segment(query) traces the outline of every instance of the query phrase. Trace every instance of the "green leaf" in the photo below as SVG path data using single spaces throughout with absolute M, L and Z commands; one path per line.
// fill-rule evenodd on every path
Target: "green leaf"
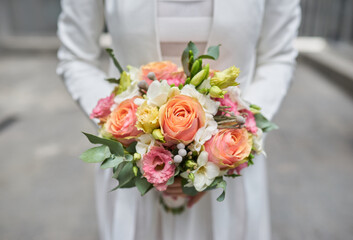
M 131 143 L 127 148 L 126 146 L 126 151 L 130 153 L 130 154 L 134 154 L 136 152 L 136 148 L 137 142 L 135 142 Z
M 118 179 L 118 177 L 120 173 L 123 168 L 127 163 L 128 162 L 124 162 L 124 161 L 116 167 L 113 168 L 113 174 L 112 178 Z
M 120 83 L 120 79 L 112 78 L 106 78 L 108 79 L 104 79 L 109 82 L 109 83 L 118 84 Z
M 129 154 L 126 154 L 125 157 L 125 161 L 132 161 L 133 160 L 133 156 Z
M 220 44 L 215 46 L 210 46 L 207 51 L 207 55 L 208 55 L 214 58 L 214 60 L 217 60 L 219 56 L 219 47 L 221 46 Z
M 175 179 L 175 177 L 173 176 L 169 178 L 166 184 L 167 186 L 168 184 L 168 186 L 173 184 Z
M 196 58 L 199 53 L 199 51 L 198 49 L 194 43 L 190 41 L 187 46 L 184 50 L 182 54 L 181 60 L 184 71 L 188 77 L 190 75 L 189 66 L 189 51 L 193 51 L 192 52 L 194 56 L 194 60 Z
M 80 159 L 88 163 L 98 163 L 103 161 L 111 155 L 111 154 L 108 147 L 103 145 L 104 146 L 95 147 L 87 150 L 83 153 L 80 155 Z
M 149 190 L 153 188 L 153 185 L 147 181 L 147 179 L 143 177 L 138 177 L 135 182 L 137 188 L 141 194 L 141 196 L 145 195 Z
M 210 59 L 214 60 L 216 59 L 212 56 L 208 55 L 201 55 L 197 58 L 200 59 Z
M 267 132 L 273 130 L 278 129 L 278 126 L 275 124 L 271 122 L 265 117 L 260 113 L 258 113 L 254 115 L 256 122 L 257 127 L 261 128 L 263 132 Z
M 183 178 L 182 181 L 182 190 L 186 195 L 193 196 L 197 195 L 199 192 L 194 188 L 196 187 L 185 187 L 185 184 L 189 183 L 188 182 L 188 180 Z
M 120 156 L 114 156 L 116 157 L 111 157 L 105 160 L 104 161 L 101 165 L 100 168 L 105 169 L 115 167 L 117 166 L 124 161 L 124 158 Z
M 217 199 L 217 201 L 221 202 L 223 201 L 225 197 L 226 186 L 226 184 L 227 186 L 226 181 L 223 180 L 217 184 L 217 188 L 222 188 L 223 190 L 221 194 Z
M 106 51 L 112 59 L 114 64 L 117 68 L 119 71 L 121 75 L 123 71 L 124 71 L 120 64 L 116 58 L 114 54 L 112 49 L 108 48 L 107 47 Z
M 124 156 L 124 149 L 121 143 L 112 140 L 101 138 L 91 134 L 85 133 L 83 131 L 83 133 L 88 139 L 92 144 L 102 144 L 108 146 L 110 150 L 110 152 L 118 156 Z
M 229 175 L 224 175 L 224 177 L 229 177 L 234 178 L 242 176 L 239 174 L 227 174 Z
M 127 162 L 123 167 L 117 177 L 117 178 L 119 182 L 118 188 L 128 188 L 133 186 L 135 185 L 130 182 L 133 181 L 134 183 L 135 174 L 134 176 L 133 169 L 132 171 L 133 166 L 132 162 Z

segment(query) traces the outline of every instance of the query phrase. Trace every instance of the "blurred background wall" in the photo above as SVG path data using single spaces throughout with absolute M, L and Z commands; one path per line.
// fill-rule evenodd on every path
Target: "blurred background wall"
M 72 100 L 55 72 L 57 62 L 56 53 L 59 43 L 56 37 L 56 23 L 60 8 L 60 0 L 0 0 L 0 193 L 0 239 L 98 239 L 93 187 L 93 166 L 80 162 L 78 155 L 90 146 L 79 131 L 94 132 L 95 128 Z M 352 239 L 353 233 L 353 67 L 353 0 L 301 0 L 303 18 L 296 44 L 299 50 L 298 65 L 291 90 L 274 120 L 281 128 L 269 134 L 266 145 L 270 192 L 273 240 L 316 239 Z M 108 57 L 103 53 L 101 62 L 103 69 L 107 69 Z M 109 45 L 109 37 L 103 36 L 102 46 Z

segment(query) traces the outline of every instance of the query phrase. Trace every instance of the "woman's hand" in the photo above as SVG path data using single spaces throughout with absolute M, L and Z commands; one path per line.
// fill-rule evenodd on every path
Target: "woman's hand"
M 169 196 L 177 198 L 178 197 L 189 197 L 189 200 L 187 206 L 190 208 L 202 198 L 206 192 L 201 192 L 194 196 L 190 197 L 184 193 L 183 193 L 182 189 L 181 178 L 177 177 L 176 179 L 175 177 L 174 183 L 168 186 L 168 188 L 162 193 Z

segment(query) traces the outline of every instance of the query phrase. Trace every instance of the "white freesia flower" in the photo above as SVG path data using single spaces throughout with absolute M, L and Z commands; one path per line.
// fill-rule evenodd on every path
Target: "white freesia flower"
M 137 138 L 136 152 L 140 154 L 142 156 L 149 151 L 150 148 L 155 145 L 155 140 L 151 134 L 144 134 Z
M 214 101 L 207 95 L 202 94 L 195 89 L 195 86 L 191 85 L 188 85 L 184 86 L 180 93 L 187 96 L 192 97 L 198 100 L 198 101 L 201 105 L 206 113 L 208 113 L 214 115 L 217 113 L 220 103 L 216 101 Z
M 211 88 L 210 79 L 211 78 L 209 78 L 205 80 L 200 84 L 202 85 L 198 86 L 198 89 L 205 89 L 203 88 L 207 89 L 210 89 Z
M 241 97 L 241 91 L 239 87 L 235 86 L 232 86 L 225 89 L 229 95 L 229 96 L 232 101 L 237 103 L 238 110 L 240 110 L 245 109 L 250 110 L 250 104 Z
M 215 134 L 216 134 L 218 130 L 217 129 L 218 125 L 216 121 L 214 120 L 212 115 L 208 113 L 206 113 L 206 117 L 205 126 L 199 129 L 195 135 L 194 140 L 188 147 L 191 151 L 195 151 L 200 152 L 202 145 L 207 141 Z
M 153 81 L 149 87 L 147 92 L 146 97 L 147 100 L 149 105 L 152 105 L 160 107 L 164 104 L 165 104 L 168 98 L 170 87 L 166 80 L 164 80 L 160 82 L 158 81 Z
M 255 153 L 260 154 L 263 153 L 266 157 L 266 154 L 264 150 L 263 149 L 263 133 L 262 129 L 258 128 L 257 133 L 252 136 L 253 140 L 253 149 L 257 152 Z
M 194 181 L 193 181 L 195 189 L 200 192 L 206 189 L 214 180 L 217 176 L 219 176 L 220 171 L 219 167 L 215 164 L 211 162 L 208 161 L 208 154 L 206 151 L 202 151 L 204 152 L 201 152 L 197 160 L 198 167 L 194 172 L 193 170 L 194 177 Z
M 128 73 L 129 73 L 130 78 L 132 81 L 133 82 L 137 82 L 137 84 L 140 80 L 141 72 L 140 68 L 137 68 L 130 65 L 127 66 L 127 67 L 129 71 Z

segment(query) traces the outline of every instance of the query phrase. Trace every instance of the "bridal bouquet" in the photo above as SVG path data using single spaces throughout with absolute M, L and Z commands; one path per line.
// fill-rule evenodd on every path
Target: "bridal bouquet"
M 242 169 L 253 164 L 254 155 L 262 153 L 262 134 L 277 127 L 262 115 L 258 106 L 250 104 L 241 98 L 241 92 L 236 80 L 240 72 L 238 68 L 233 66 L 221 71 L 210 69 L 209 64 L 203 64 L 204 59 L 216 60 L 219 55 L 219 46 L 211 46 L 206 55 L 198 55 L 198 48 L 190 41 L 182 55 L 182 69 L 172 62 L 166 61 L 149 63 L 138 68 L 129 65 L 126 71 L 120 66 L 111 49 L 106 49 L 121 74 L 120 79 L 111 78 L 106 80 L 116 85 L 111 95 L 100 100 L 90 116 L 99 120 L 99 137 L 85 133 L 90 143 L 102 145 L 85 151 L 80 157 L 83 161 L 91 163 L 101 163 L 101 169 L 112 169 L 114 179 L 119 180 L 115 189 L 136 187 L 143 195 L 153 188 L 163 193 L 174 181 L 177 177 L 182 179 L 182 189 L 186 195 L 193 196 L 200 192 L 218 188 L 224 189 L 217 200 L 222 202 L 225 197 L 226 183 L 225 178 L 238 177 Z M 187 198 L 173 198 L 161 193 L 161 202 L 165 209 L 175 213 L 183 211 Z

